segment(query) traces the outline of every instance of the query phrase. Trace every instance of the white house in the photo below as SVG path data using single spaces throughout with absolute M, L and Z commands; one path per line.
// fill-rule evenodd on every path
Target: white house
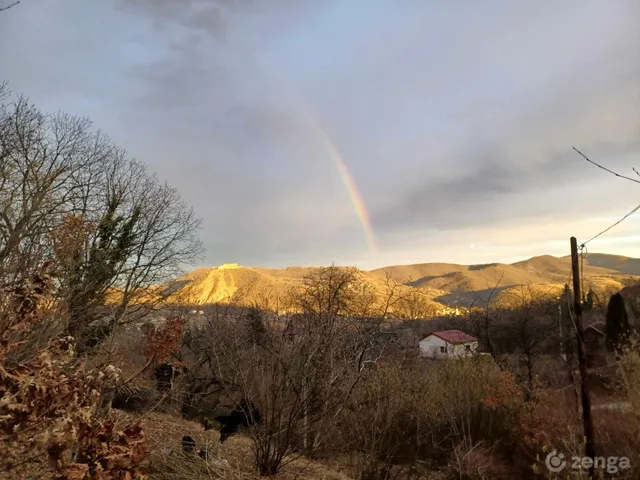
M 434 331 L 420 340 L 419 345 L 421 356 L 432 358 L 458 358 L 474 354 L 477 350 L 478 342 L 476 338 L 460 330 L 445 330 L 441 331 Z

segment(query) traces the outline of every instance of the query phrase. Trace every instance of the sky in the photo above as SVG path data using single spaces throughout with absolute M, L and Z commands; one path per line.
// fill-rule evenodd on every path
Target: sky
M 26 95 L 44 111 L 63 111 L 91 118 L 95 126 L 174 186 L 202 219 L 201 237 L 207 250 L 201 266 L 228 263 L 271 267 L 340 264 L 368 269 L 384 265 L 430 262 L 478 263 L 511 262 L 539 254 L 568 255 L 570 235 L 583 242 L 640 204 L 640 185 L 617 178 L 587 163 L 571 148 L 575 146 L 595 161 L 631 176 L 640 164 L 640 5 L 636 0 L 495 1 L 363 0 L 87 0 L 24 0 L 0 14 L 0 76 L 15 93 Z M 589 251 L 640 257 L 640 213 L 589 244 Z

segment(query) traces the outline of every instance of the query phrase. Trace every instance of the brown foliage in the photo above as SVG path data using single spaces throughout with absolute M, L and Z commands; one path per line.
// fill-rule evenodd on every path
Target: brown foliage
M 174 316 L 167 319 L 165 323 L 159 328 L 152 328 L 146 331 L 143 340 L 143 353 L 148 360 L 152 360 L 161 363 L 171 358 L 172 355 L 180 350 L 185 332 L 185 318 L 180 316 Z
M 38 301 L 46 296 L 49 283 L 46 273 L 42 272 L 25 285 L 14 289 L 5 305 L 11 307 L 4 312 L 4 327 L 0 339 L 0 459 L 0 470 L 20 475 L 35 469 L 46 470 L 48 478 L 75 480 L 90 479 L 131 479 L 144 477 L 137 467 L 145 455 L 143 432 L 139 425 L 133 425 L 119 432 L 114 431 L 113 422 L 101 421 L 98 415 L 103 391 L 117 380 L 119 372 L 113 365 L 88 371 L 82 367 L 74 368 L 74 339 L 70 337 L 53 339 L 26 361 L 19 363 L 7 361 L 9 354 L 21 344 L 12 340 L 12 333 L 19 332 L 28 334 L 33 325 L 38 323 Z

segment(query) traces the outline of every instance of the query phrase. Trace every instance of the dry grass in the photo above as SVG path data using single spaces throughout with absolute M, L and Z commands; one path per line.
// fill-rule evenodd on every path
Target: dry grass
M 152 412 L 141 417 L 114 409 L 112 414 L 117 423 L 119 429 L 140 418 L 147 440 L 149 454 L 145 466 L 152 480 L 186 480 L 209 479 L 247 480 L 259 478 L 254 470 L 254 461 L 251 439 L 241 434 L 236 435 L 227 440 L 223 445 L 219 445 L 219 433 L 215 430 L 205 431 L 200 424 L 185 420 L 174 414 Z M 273 478 L 279 480 L 350 480 L 346 475 L 322 463 L 303 458 L 299 458 L 288 464 Z M 184 435 L 189 435 L 195 439 L 198 448 L 208 447 L 209 457 L 206 461 L 202 459 L 184 455 L 181 450 L 181 440 Z
M 468 480 L 509 480 L 513 478 L 517 475 L 509 465 L 504 463 L 504 461 L 499 454 L 495 454 L 492 449 L 487 447 L 480 442 L 472 446 L 464 442 L 453 448 L 448 474 L 448 478 L 458 478 Z

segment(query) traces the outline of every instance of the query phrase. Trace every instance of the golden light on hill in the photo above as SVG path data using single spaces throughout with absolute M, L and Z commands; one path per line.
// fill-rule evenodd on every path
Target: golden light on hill
M 369 271 L 359 271 L 362 286 L 372 292 L 377 299 L 383 298 L 390 282 L 400 284 L 402 295 L 412 299 L 413 307 L 398 304 L 394 310 L 404 309 L 403 316 L 419 315 L 428 311 L 430 316 L 454 312 L 456 307 L 465 307 L 475 304 L 492 289 L 496 289 L 495 301 L 504 302 L 515 295 L 522 286 L 526 286 L 538 294 L 552 295 L 563 288 L 569 279 L 570 263 L 569 258 L 544 255 L 511 264 L 464 265 L 437 263 L 391 266 Z M 286 309 L 287 300 L 303 287 L 305 277 L 314 270 L 310 267 L 293 267 L 282 269 L 252 268 L 230 263 L 218 267 L 197 269 L 179 278 L 174 282 L 146 293 L 153 296 L 165 295 L 167 304 L 202 305 L 217 303 L 236 303 L 240 305 L 253 305 L 278 304 Z M 640 262 L 624 257 L 599 254 L 590 254 L 584 265 L 585 287 L 604 294 L 619 290 L 634 281 L 635 276 L 640 274 Z

